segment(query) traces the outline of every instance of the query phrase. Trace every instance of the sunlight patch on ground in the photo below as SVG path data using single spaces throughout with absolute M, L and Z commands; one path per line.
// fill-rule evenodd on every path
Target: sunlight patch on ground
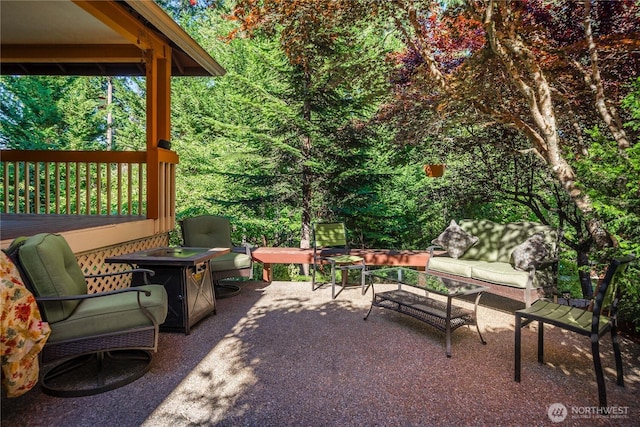
M 246 365 L 242 341 L 232 335 L 228 335 L 207 355 L 145 421 L 144 426 L 173 425 L 199 425 L 213 423 L 220 421 L 246 389 L 254 385 L 256 381 L 252 368 Z M 239 327 L 247 319 L 243 319 L 238 326 Z

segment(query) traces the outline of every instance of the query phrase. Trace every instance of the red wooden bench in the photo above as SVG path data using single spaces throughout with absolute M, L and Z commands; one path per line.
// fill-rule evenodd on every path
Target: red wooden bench
M 425 269 L 429 255 L 429 251 L 407 250 L 373 249 L 351 249 L 350 254 L 364 257 L 366 265 L 387 266 L 407 266 L 416 267 L 421 270 Z M 262 278 L 266 281 L 272 281 L 272 264 L 311 264 L 313 261 L 313 249 L 306 249 L 287 247 L 258 247 L 251 250 L 253 260 L 263 264 L 263 273 Z

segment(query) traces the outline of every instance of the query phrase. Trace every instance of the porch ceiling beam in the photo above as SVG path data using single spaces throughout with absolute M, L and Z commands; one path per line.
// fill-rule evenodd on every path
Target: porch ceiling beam
M 160 58 L 164 58 L 167 41 L 157 36 L 154 31 L 148 28 L 142 23 L 136 19 L 121 6 L 114 2 L 108 1 L 97 1 L 73 0 L 74 3 L 107 25 L 122 36 L 143 50 L 153 50 L 155 55 Z
M 129 45 L 109 45 L 2 45 L 2 62 L 11 63 L 59 63 L 63 62 L 78 63 L 131 63 L 144 62 L 145 58 L 142 51 L 137 47 Z
M 221 76 L 225 74 L 226 70 L 208 55 L 206 51 L 167 16 L 155 2 L 151 1 L 130 1 L 126 2 L 134 9 L 142 15 L 153 25 L 157 28 L 170 39 L 174 41 L 183 51 L 197 62 L 213 76 Z

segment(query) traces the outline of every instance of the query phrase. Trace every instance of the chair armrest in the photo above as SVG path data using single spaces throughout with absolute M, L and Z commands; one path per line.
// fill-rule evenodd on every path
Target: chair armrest
M 94 275 L 86 275 L 84 279 L 91 279 L 115 276 L 127 274 L 140 273 L 148 274 L 150 276 L 154 276 L 155 274 L 154 270 L 139 268 L 118 272 L 105 273 Z
M 429 253 L 429 261 L 434 255 L 434 251 L 437 249 L 443 250 L 445 249 L 441 246 L 437 245 L 432 245 L 426 248 Z M 428 261 L 427 264 L 428 266 Z
M 235 246 L 231 248 L 231 252 L 239 253 L 243 253 L 249 256 L 251 256 L 251 249 L 250 245 L 246 244 L 244 245 L 239 247 Z
M 75 295 L 61 296 L 56 297 L 52 296 L 46 297 L 35 296 L 36 301 L 56 301 L 77 300 L 81 300 L 100 297 L 128 292 L 133 292 L 144 293 L 146 297 L 151 295 L 151 292 L 147 290 L 134 287 L 132 288 L 124 288 L 111 291 L 98 293 L 88 294 Z

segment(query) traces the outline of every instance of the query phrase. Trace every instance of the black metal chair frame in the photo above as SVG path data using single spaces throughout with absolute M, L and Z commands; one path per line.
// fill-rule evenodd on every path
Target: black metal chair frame
M 624 271 L 634 257 L 631 256 L 612 260 L 599 287 L 592 312 L 585 310 L 542 300 L 536 301 L 531 307 L 515 312 L 515 381 L 521 382 L 521 328 L 534 321 L 538 321 L 538 360 L 539 364 L 544 364 L 544 323 L 582 335 L 590 337 L 593 361 L 598 389 L 599 405 L 606 408 L 607 401 L 605 384 L 599 349 L 599 342 L 601 337 L 610 331 L 614 352 L 617 375 L 617 385 L 624 387 L 622 360 L 617 330 L 617 307 L 620 296 L 620 291 L 617 285 L 616 280 Z M 611 296 L 610 316 L 602 315 L 604 306 Z

